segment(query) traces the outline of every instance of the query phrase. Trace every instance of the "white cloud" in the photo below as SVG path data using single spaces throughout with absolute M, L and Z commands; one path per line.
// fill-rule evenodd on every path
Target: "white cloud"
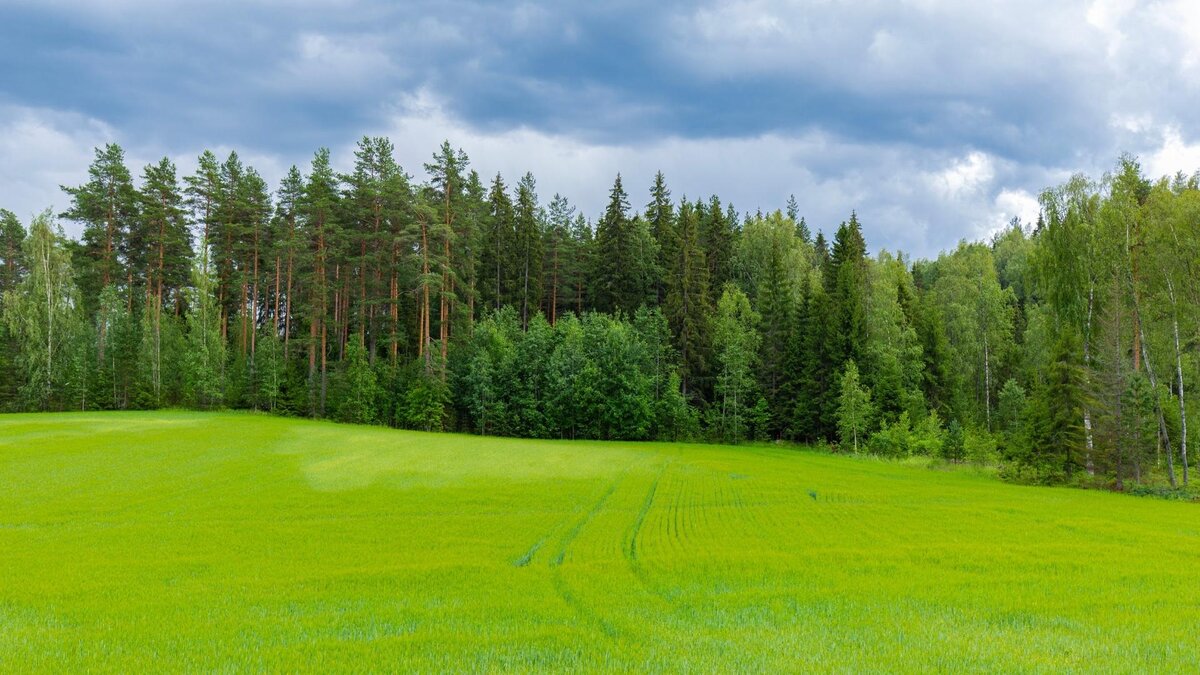
M 116 139 L 117 134 L 112 127 L 94 118 L 47 109 L 18 106 L 0 106 L 0 157 L 5 158 L 0 164 L 0 207 L 10 209 L 24 222 L 48 207 L 59 213 L 67 206 L 67 199 L 58 186 L 77 184 L 86 179 L 87 168 L 93 157 L 93 148 Z
M 1173 175 L 1180 171 L 1190 174 L 1200 169 L 1200 143 L 1186 143 L 1178 128 L 1168 127 L 1162 131 L 1161 140 L 1161 145 L 1147 154 L 1143 159 L 1144 169 L 1150 177 L 1154 178 Z
M 995 176 L 991 158 L 983 152 L 973 151 L 961 158 L 955 159 L 950 166 L 929 176 L 930 186 L 945 199 L 959 199 L 972 196 L 989 186 Z
M 977 236 L 988 237 L 1007 227 L 1014 217 L 1020 219 L 1023 224 L 1030 225 L 1035 224 L 1040 213 L 1040 205 L 1036 197 L 1024 189 L 1002 189 L 994 201 L 994 210 L 991 222 L 976 230 Z

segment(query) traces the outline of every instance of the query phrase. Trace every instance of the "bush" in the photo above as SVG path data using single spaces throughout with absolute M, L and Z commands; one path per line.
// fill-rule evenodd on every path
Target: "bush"
M 872 435 L 867 444 L 868 451 L 874 454 L 885 457 L 906 457 L 912 455 L 913 437 L 907 412 L 902 412 L 896 422 L 886 426 Z
M 954 462 L 961 462 L 964 455 L 964 433 L 963 429 L 957 420 L 951 420 L 948 426 L 942 445 L 942 456 L 949 461 Z
M 998 475 L 1001 479 L 1015 483 L 1029 485 L 1059 485 L 1065 482 L 1067 478 L 1066 474 L 1060 469 L 1056 469 L 1046 466 L 1041 466 L 1019 462 L 1010 462 L 1001 467 Z
M 408 428 L 426 431 L 442 431 L 445 425 L 448 407 L 451 401 L 449 388 L 436 374 L 415 378 L 398 411 L 398 416 Z
M 986 431 L 981 430 L 970 432 L 966 435 L 964 445 L 964 452 L 966 460 L 977 466 L 983 466 L 993 461 L 996 456 L 996 442 L 994 436 Z
M 931 410 L 928 414 L 913 431 L 911 443 L 913 453 L 934 457 L 941 456 L 946 433 L 943 429 L 940 418 L 935 411 Z
M 1128 489 L 1128 494 L 1136 496 L 1141 496 L 1176 501 L 1198 501 L 1200 498 L 1185 488 L 1171 488 L 1167 486 L 1154 486 L 1137 484 Z

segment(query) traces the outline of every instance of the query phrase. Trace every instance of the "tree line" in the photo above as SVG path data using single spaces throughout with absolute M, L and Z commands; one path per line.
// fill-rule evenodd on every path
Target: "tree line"
M 659 172 L 638 207 L 617 175 L 604 210 L 593 222 L 558 194 L 544 202 L 530 173 L 510 185 L 499 173 L 486 182 L 447 141 L 425 165 L 423 183 L 403 171 L 387 138 L 362 138 L 350 173 L 336 173 L 324 148 L 304 172 L 293 166 L 274 190 L 234 152 L 223 160 L 205 151 L 193 174 L 180 177 L 169 158 L 145 167 L 135 182 L 119 145 L 97 148 L 85 184 L 65 187 L 69 208 L 35 216 L 26 228 L 12 212 L 0 210 L 0 405 L 8 411 L 232 407 L 401 427 L 534 437 L 624 439 L 792 440 L 890 456 L 920 454 L 999 463 L 1009 478 L 1041 482 L 1079 481 L 1118 488 L 1189 481 L 1188 391 L 1200 378 L 1200 175 L 1148 179 L 1130 156 L 1097 182 L 1081 175 L 1043 193 L 1037 223 L 1015 221 L 988 241 L 963 243 L 929 261 L 881 250 L 871 257 L 856 213 L 826 234 L 811 230 L 793 196 L 780 211 L 740 213 L 716 196 L 675 198 Z M 80 223 L 83 236 L 69 240 L 58 224 L 63 219 Z

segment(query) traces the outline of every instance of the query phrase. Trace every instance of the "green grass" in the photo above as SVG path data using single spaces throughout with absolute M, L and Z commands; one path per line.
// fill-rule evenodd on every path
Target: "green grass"
M 760 447 L 532 441 L 414 433 L 249 415 L 172 412 L 0 416 L 0 672 L 330 670 L 908 671 L 1194 671 L 1200 621 L 1200 509 L 1195 505 L 1086 491 L 1012 486 L 980 474 Z

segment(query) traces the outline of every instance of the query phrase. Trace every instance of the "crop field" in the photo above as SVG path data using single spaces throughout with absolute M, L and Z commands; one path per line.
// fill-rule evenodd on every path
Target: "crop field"
M 1200 507 L 1088 491 L 1009 486 L 976 471 L 825 455 L 782 448 L 516 440 L 416 433 L 251 415 L 169 412 L 0 416 L 0 671 L 540 671 L 544 670 L 699 671 L 1195 671 L 1200 650 Z

